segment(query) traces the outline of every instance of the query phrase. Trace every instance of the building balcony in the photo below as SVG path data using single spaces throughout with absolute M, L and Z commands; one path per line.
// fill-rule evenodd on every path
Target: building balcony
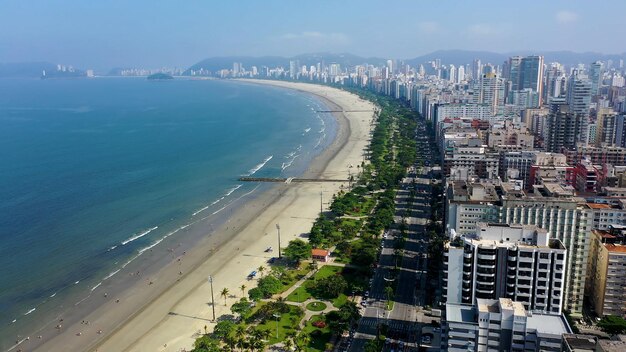
M 476 292 L 483 294 L 493 294 L 494 292 L 494 290 L 492 289 L 476 289 Z
M 534 262 L 534 258 L 532 257 L 528 257 L 518 256 L 518 261 L 521 262 L 528 263 L 532 263 Z
M 478 254 L 478 259 L 487 260 L 494 260 L 496 259 L 496 255 L 494 254 Z
M 476 265 L 480 268 L 495 269 L 495 263 L 493 264 L 478 264 Z

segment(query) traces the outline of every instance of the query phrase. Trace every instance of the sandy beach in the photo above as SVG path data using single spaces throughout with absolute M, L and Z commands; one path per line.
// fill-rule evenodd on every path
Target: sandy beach
M 173 248 L 161 248 L 157 250 L 168 252 L 169 263 L 115 296 L 103 297 L 106 301 L 80 321 L 62 327 L 56 335 L 37 344 L 20 346 L 24 350 L 51 351 L 179 351 L 191 348 L 196 337 L 206 329 L 212 330 L 211 292 L 207 277 L 212 275 L 216 317 L 230 313 L 230 305 L 243 296 L 241 286 L 246 285 L 246 291 L 254 286 L 254 281 L 248 281 L 245 276 L 262 265 L 267 266 L 267 260 L 278 253 L 264 253 L 267 247 L 278 248 L 276 224 L 280 224 L 281 243 L 284 248 L 290 240 L 308 232 L 320 210 L 320 191 L 325 210 L 332 196 L 348 184 L 331 182 L 305 183 L 278 184 L 231 213 L 229 220 L 219 228 L 207 230 L 207 236 L 191 250 L 181 252 Z M 253 80 L 243 84 L 268 84 L 315 94 L 334 110 L 345 111 L 335 114 L 338 121 L 337 136 L 330 146 L 312 162 L 304 177 L 326 179 L 348 179 L 350 174 L 355 175 L 363 159 L 363 152 L 367 145 L 374 111 L 374 105 L 344 91 L 328 87 L 301 83 Z M 219 292 L 225 287 L 231 292 L 225 303 Z M 347 110 L 361 110 L 361 112 L 351 112 Z

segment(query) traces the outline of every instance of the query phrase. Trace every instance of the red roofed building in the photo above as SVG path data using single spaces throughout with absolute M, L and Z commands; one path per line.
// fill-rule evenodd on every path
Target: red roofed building
M 312 259 L 315 261 L 328 262 L 328 261 L 330 257 L 330 253 L 328 250 L 320 249 L 312 249 Z

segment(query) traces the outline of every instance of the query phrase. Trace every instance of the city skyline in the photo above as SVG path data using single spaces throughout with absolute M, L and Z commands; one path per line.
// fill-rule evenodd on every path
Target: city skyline
M 532 50 L 537 51 L 567 50 L 577 52 L 593 51 L 609 54 L 622 53 L 624 49 L 616 46 L 606 33 L 618 38 L 626 34 L 618 16 L 608 15 L 626 10 L 626 4 L 615 1 L 596 3 L 576 3 L 557 1 L 546 3 L 535 1 L 503 6 L 494 0 L 477 3 L 418 3 L 401 1 L 387 4 L 372 1 L 335 3 L 327 1 L 317 2 L 314 7 L 292 7 L 282 1 L 227 3 L 186 2 L 182 4 L 135 2 L 128 4 L 116 1 L 104 4 L 86 3 L 69 0 L 52 3 L 5 3 L 0 14 L 3 29 L 0 33 L 0 62 L 48 61 L 70 63 L 78 67 L 110 68 L 120 66 L 158 67 L 163 66 L 187 67 L 204 58 L 219 56 L 262 56 L 269 55 L 290 56 L 313 52 L 349 52 L 357 55 L 407 59 L 441 49 L 482 50 L 503 53 Z

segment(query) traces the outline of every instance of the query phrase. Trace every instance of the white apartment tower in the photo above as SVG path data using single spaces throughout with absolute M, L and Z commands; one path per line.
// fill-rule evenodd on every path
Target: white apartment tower
M 445 331 L 442 335 L 441 350 L 445 351 L 456 352 L 510 351 L 519 352 L 552 351 L 556 352 L 561 351 L 563 335 L 571 333 L 571 328 L 563 315 L 529 313 L 524 308 L 522 304 L 505 298 L 501 298 L 497 300 L 479 299 L 472 305 L 447 304 L 444 325 Z
M 560 314 L 564 295 L 565 266 L 567 258 L 567 251 L 559 240 L 550 239 L 547 231 L 534 225 L 515 225 L 478 223 L 476 227 L 478 236 L 457 237 L 447 245 L 447 250 L 444 256 L 444 296 L 449 303 L 472 304 L 476 298 L 487 299 L 507 298 L 522 303 L 528 311 L 556 314 Z

